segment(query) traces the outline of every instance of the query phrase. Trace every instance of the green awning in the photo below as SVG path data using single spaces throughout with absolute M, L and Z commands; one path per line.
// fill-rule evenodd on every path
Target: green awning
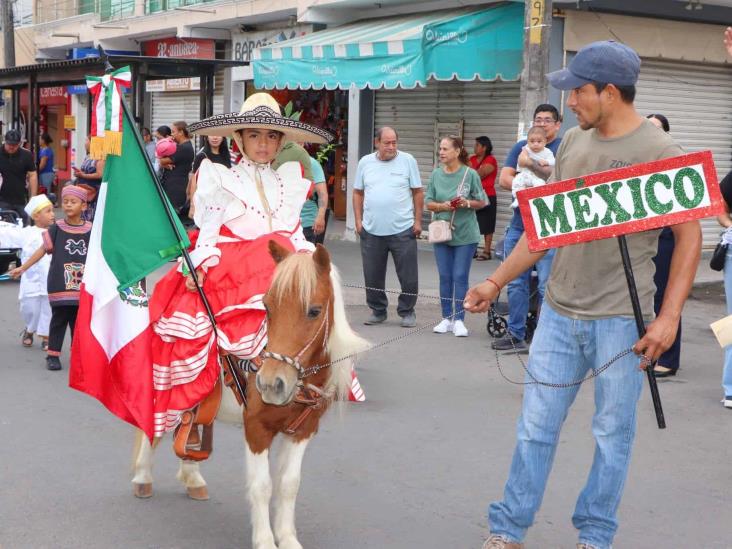
M 363 21 L 314 33 L 255 50 L 252 64 L 256 86 L 265 89 L 285 89 L 410 88 L 426 85 L 429 79 L 470 81 L 515 80 L 519 78 L 522 66 L 524 7 L 522 3 L 504 3 L 485 9 L 461 9 Z

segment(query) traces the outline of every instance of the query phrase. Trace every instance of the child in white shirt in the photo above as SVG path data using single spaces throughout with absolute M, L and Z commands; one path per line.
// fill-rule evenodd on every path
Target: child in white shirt
M 535 161 L 541 167 L 554 166 L 555 162 L 554 155 L 550 149 L 546 147 L 547 141 L 546 131 L 540 127 L 534 126 L 529 131 L 527 137 L 527 143 L 523 150 L 528 154 L 530 159 Z M 513 201 L 511 205 L 515 209 L 518 205 L 516 194 L 518 191 L 537 186 L 545 185 L 546 180 L 539 175 L 533 172 L 530 168 L 518 166 L 515 169 L 520 170 L 513 179 L 512 188 Z
M 26 347 L 32 347 L 34 334 L 42 339 L 41 347 L 46 350 L 48 343 L 49 325 L 51 317 L 51 310 L 48 297 L 47 282 L 51 256 L 46 256 L 26 272 L 21 279 L 19 292 L 20 312 L 26 327 L 22 334 L 21 343 Z M 35 225 L 25 227 L 0 221 L 0 242 L 4 248 L 21 248 L 21 261 L 25 262 L 43 243 L 42 235 L 49 226 L 53 225 L 55 220 L 53 206 L 46 195 L 38 195 L 31 198 L 24 209 Z

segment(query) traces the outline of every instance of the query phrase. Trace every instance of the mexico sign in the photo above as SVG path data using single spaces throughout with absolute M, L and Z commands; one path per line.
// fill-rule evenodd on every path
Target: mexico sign
M 516 193 L 530 250 L 537 251 L 639 232 L 720 214 L 724 211 L 711 151 L 704 151 L 603 172 L 532 188 Z

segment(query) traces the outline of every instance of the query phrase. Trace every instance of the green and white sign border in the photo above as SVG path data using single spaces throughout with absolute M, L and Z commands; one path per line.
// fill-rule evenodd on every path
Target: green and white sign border
M 704 151 L 592 174 L 518 192 L 517 196 L 530 251 L 539 251 L 654 229 L 721 214 L 724 209 L 711 151 Z

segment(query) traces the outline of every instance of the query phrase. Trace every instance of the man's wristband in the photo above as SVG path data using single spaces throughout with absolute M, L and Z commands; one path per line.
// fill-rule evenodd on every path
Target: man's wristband
M 486 277 L 486 282 L 488 282 L 494 285 L 500 294 L 501 288 L 492 278 L 488 277 L 487 279 Z

